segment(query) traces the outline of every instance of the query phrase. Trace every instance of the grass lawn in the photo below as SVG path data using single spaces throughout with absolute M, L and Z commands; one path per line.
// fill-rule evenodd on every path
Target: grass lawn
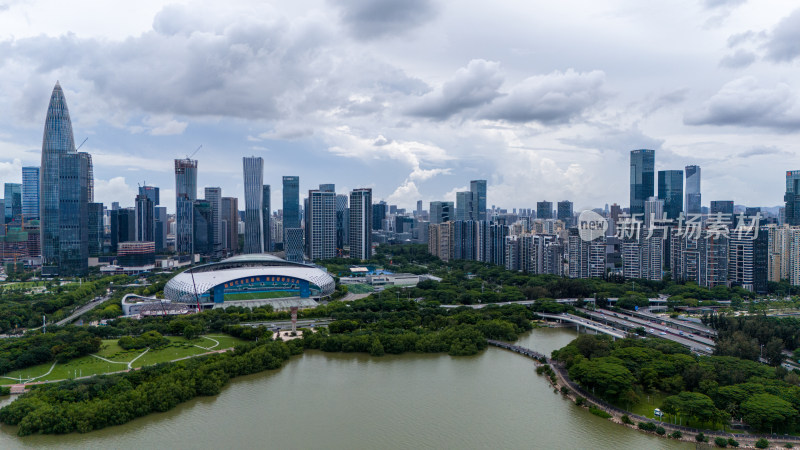
M 374 289 L 372 286 L 364 284 L 350 284 L 352 285 L 347 285 L 348 293 L 360 294 L 373 293 Z
M 282 298 L 299 296 L 299 291 L 271 291 L 267 292 L 253 292 L 229 294 L 224 295 L 226 300 L 255 300 L 259 299 Z
M 61 380 L 70 378 L 114 372 L 127 369 L 127 363 L 133 360 L 143 353 L 145 349 L 137 350 L 123 350 L 117 343 L 116 339 L 102 341 L 101 348 L 97 355 L 115 362 L 108 362 L 91 355 L 74 359 L 66 363 L 57 364 L 49 374 L 36 380 L 41 381 Z M 245 341 L 228 335 L 214 334 L 207 337 L 201 337 L 191 340 L 187 340 L 182 337 L 166 337 L 172 342 L 168 346 L 158 349 L 151 350 L 133 362 L 132 367 L 141 367 L 174 360 L 180 358 L 197 355 L 211 351 L 229 348 Z M 51 362 L 10 372 L 3 376 L 16 379 L 0 378 L 0 385 L 16 384 L 20 376 L 24 380 L 42 375 L 48 372 L 53 364 Z

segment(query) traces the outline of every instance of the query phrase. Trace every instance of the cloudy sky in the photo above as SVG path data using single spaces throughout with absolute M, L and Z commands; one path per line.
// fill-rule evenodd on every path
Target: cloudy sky
M 799 169 L 800 85 L 800 7 L 796 1 L 698 0 L 517 1 L 353 0 L 121 2 L 77 0 L 0 0 L 0 182 L 19 182 L 21 165 L 39 165 L 44 120 L 50 92 L 57 79 L 64 86 L 77 144 L 88 138 L 82 149 L 93 154 L 98 201 L 132 205 L 137 183 L 160 185 L 167 209 L 174 210 L 173 159 L 193 153 L 199 146 L 199 186 L 222 186 L 223 195 L 243 197 L 241 156 L 257 155 L 265 158 L 265 182 L 273 186 L 273 207 L 279 209 L 281 175 L 300 175 L 301 191 L 334 182 L 339 192 L 372 186 L 374 198 L 412 208 L 416 200 L 455 200 L 455 191 L 467 189 L 470 179 L 488 179 L 488 203 L 509 208 L 534 207 L 537 200 L 573 200 L 577 209 L 615 202 L 628 206 L 629 149 L 656 149 L 656 170 L 702 166 L 703 200 L 732 199 L 738 204 L 772 206 L 782 203 L 785 170 Z

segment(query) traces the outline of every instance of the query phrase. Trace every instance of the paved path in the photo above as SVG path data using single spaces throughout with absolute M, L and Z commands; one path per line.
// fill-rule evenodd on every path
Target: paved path
M 56 365 L 58 363 L 54 362 L 50 368 L 45 374 L 39 375 L 39 376 L 26 379 L 25 382 L 30 382 L 35 380 L 46 376 L 50 374 Z M 1 378 L 4 378 L 14 380 L 19 380 L 19 378 L 16 378 L 4 376 Z
M 208 339 L 214 342 L 215 343 L 213 346 L 209 347 L 204 347 L 194 344 L 195 347 L 200 348 L 206 350 L 210 350 L 220 345 L 219 341 L 216 340 L 210 337 L 204 336 L 200 336 L 206 339 Z

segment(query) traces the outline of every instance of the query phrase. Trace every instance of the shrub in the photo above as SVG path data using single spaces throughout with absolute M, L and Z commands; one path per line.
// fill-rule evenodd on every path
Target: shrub
M 696 441 L 699 442 L 705 442 L 706 439 L 705 438 L 704 434 L 701 432 L 695 436 Z
M 765 449 L 769 447 L 769 442 L 768 440 L 764 438 L 760 438 L 757 442 L 756 440 L 755 446 L 756 448 Z
M 793 448 L 793 444 L 789 443 L 787 443 L 783 446 L 786 448 Z
M 569 390 L 566 386 L 562 386 L 560 389 L 561 393 L 565 395 L 569 392 Z
M 656 433 L 661 436 L 663 436 L 666 434 L 666 430 L 663 427 L 659 426 L 656 429 Z
M 578 406 L 583 406 L 585 403 L 585 399 L 582 397 L 578 396 L 575 400 L 575 404 Z
M 682 432 L 678 430 L 670 434 L 669 437 L 676 439 L 681 439 L 682 437 Z
M 593 406 L 589 406 L 591 407 L 589 409 L 592 414 L 602 418 L 607 419 L 612 417 L 612 415 L 608 413 L 607 412 Z
M 728 443 L 728 441 L 726 438 L 722 437 L 716 437 L 714 440 L 715 445 L 716 445 L 719 447 L 727 447 Z
M 638 428 L 643 430 L 645 431 L 649 431 L 651 432 L 656 431 L 657 427 L 654 423 L 648 422 L 639 422 L 637 425 Z
M 633 422 L 628 415 L 623 415 L 621 418 L 622 423 L 630 425 L 634 424 L 633 423 Z
M 738 441 L 734 440 L 733 438 L 729 438 L 728 441 L 728 445 L 731 447 L 735 447 L 733 448 L 739 447 L 739 445 Z

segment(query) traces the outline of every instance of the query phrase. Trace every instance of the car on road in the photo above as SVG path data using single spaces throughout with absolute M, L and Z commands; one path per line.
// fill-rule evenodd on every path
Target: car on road
M 666 335 L 666 332 L 663 332 L 663 331 L 658 334 L 662 335 Z

